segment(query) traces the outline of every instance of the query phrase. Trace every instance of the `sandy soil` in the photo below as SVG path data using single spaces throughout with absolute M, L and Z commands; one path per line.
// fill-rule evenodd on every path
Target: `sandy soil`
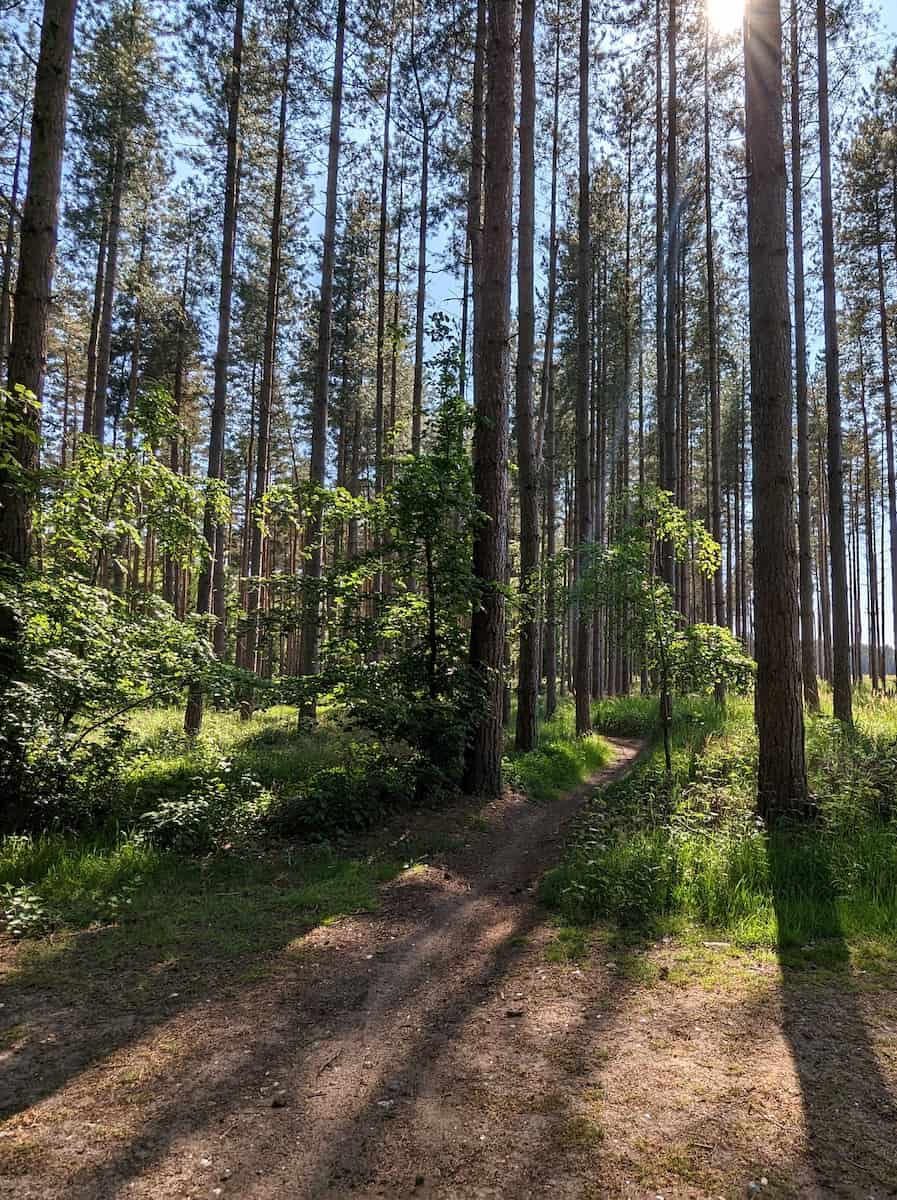
M 714 943 L 627 949 L 596 933 L 582 962 L 562 961 L 564 941 L 532 895 L 539 875 L 559 858 L 567 823 L 591 792 L 631 764 L 639 744 L 617 739 L 613 766 L 559 805 L 541 807 L 511 795 L 486 810 L 482 830 L 463 848 L 386 886 L 380 911 L 316 930 L 290 944 L 262 975 L 192 976 L 184 964 L 158 964 L 144 996 L 109 968 L 66 995 L 56 987 L 10 988 L 0 1018 L 9 1035 L 0 1059 L 0 1196 L 14 1200 L 166 1200 L 170 1197 L 234 1197 L 260 1200 L 350 1197 L 626 1197 L 897 1196 L 897 987 L 894 980 L 787 974 L 772 956 Z

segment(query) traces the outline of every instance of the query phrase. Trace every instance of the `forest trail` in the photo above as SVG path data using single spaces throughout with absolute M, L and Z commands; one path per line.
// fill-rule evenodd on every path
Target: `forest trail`
M 11 1200 L 164 1200 L 176 1197 L 327 1200 L 343 1197 L 727 1197 L 743 1194 L 751 1178 L 769 1178 L 768 1196 L 885 1195 L 895 1152 L 887 1086 L 877 1096 L 861 1049 L 871 1029 L 894 1051 L 893 996 L 878 991 L 850 1002 L 816 991 L 803 997 L 782 988 L 776 963 L 709 944 L 682 957 L 673 945 L 635 954 L 595 935 L 581 961 L 564 961 L 564 936 L 532 896 L 541 873 L 559 859 L 568 822 L 589 795 L 631 767 L 641 743 L 611 738 L 614 763 L 588 784 L 557 804 L 540 807 L 511 794 L 486 809 L 467 845 L 386 885 L 380 910 L 313 930 L 286 947 L 265 977 L 175 978 L 167 1004 L 117 996 L 108 966 L 83 996 L 31 995 L 29 1051 L 1 1055 L 0 1102 L 11 1115 L 0 1131 L 0 1191 Z M 862 1147 L 843 1112 L 817 1115 L 805 1096 L 809 1076 L 794 1069 L 802 1020 L 811 1039 L 807 1068 L 826 1104 L 855 1111 L 842 1053 L 821 1041 L 850 1040 L 864 1100 Z M 828 1190 L 818 1174 L 838 1129 L 840 1170 L 851 1146 L 868 1172 L 852 1187 Z M 856 1030 L 849 1023 L 860 1004 L 871 1005 Z

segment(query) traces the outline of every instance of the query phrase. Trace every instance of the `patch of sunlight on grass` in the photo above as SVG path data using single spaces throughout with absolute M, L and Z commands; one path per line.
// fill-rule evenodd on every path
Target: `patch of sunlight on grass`
M 566 926 L 559 929 L 554 937 L 545 949 L 545 957 L 549 962 L 572 964 L 583 962 L 589 957 L 590 950 L 589 937 L 589 930 L 582 927 L 572 926 Z
M 819 820 L 810 824 L 782 824 L 769 833 L 755 815 L 756 743 L 750 701 L 733 696 L 724 711 L 710 701 L 679 701 L 673 731 L 673 772 L 666 776 L 659 746 L 624 779 L 605 790 L 582 815 L 565 861 L 544 878 L 541 897 L 571 924 L 605 918 L 650 929 L 677 916 L 708 931 L 717 930 L 739 945 L 776 947 L 790 964 L 801 946 L 826 944 L 826 957 L 814 969 L 834 970 L 850 959 L 850 947 L 866 939 L 897 947 L 897 769 L 897 701 L 857 692 L 857 732 L 846 732 L 824 717 L 807 720 L 811 788 L 819 806 Z M 624 724 L 638 719 L 645 701 L 603 701 L 604 724 L 613 723 L 617 708 Z
M 188 959 L 198 967 L 276 953 L 316 924 L 332 924 L 352 914 L 375 911 L 379 903 L 379 885 L 401 873 L 401 862 L 352 859 L 322 849 L 296 854 L 291 848 L 239 854 L 201 861 L 186 860 L 162 855 L 153 874 L 136 882 L 129 906 L 105 926 L 79 932 L 71 931 L 22 942 L 16 950 L 14 975 L 21 983 L 36 979 L 63 984 L 68 976 L 116 968 L 142 970 L 153 976 L 152 965 Z
M 529 799 L 543 804 L 556 801 L 586 781 L 608 763 L 612 756 L 610 747 L 600 736 L 593 734 L 578 739 L 575 732 L 575 714 L 570 700 L 561 703 L 551 720 L 543 724 L 537 749 L 525 753 L 509 752 L 503 760 L 503 771 L 506 782 L 512 787 L 525 793 Z

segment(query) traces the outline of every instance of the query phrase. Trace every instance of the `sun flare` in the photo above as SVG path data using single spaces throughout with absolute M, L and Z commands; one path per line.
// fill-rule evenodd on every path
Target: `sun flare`
M 711 27 L 719 33 L 726 35 L 734 33 L 740 29 L 743 21 L 744 15 L 745 0 L 706 0 L 709 19 Z

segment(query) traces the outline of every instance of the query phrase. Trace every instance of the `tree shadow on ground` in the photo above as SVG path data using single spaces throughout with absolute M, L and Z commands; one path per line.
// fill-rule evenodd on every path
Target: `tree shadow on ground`
M 814 855 L 816 897 L 813 916 L 818 933 L 810 943 L 803 940 L 802 929 L 806 929 L 806 900 L 802 900 L 794 872 L 793 837 L 814 838 L 814 832 L 780 831 L 769 839 L 769 864 L 779 935 L 778 955 L 781 970 L 783 1029 L 789 1044 L 801 1089 L 806 1128 L 806 1164 L 810 1173 L 807 1184 L 817 1195 L 879 1197 L 897 1195 L 897 1100 L 883 1073 L 863 1003 L 863 979 L 852 970 L 850 950 L 841 920 L 836 891 L 823 846 Z
M 53 1128 L 52 1158 L 59 1169 L 59 1144 L 66 1138 L 85 1158 L 68 1158 L 64 1187 L 42 1190 L 41 1195 L 91 1198 L 205 1193 L 197 1158 L 202 1153 L 227 1166 L 227 1193 L 246 1197 L 341 1196 L 388 1176 L 395 1146 L 408 1132 L 401 1116 L 422 1105 L 430 1111 L 432 1136 L 420 1142 L 421 1176 L 453 1117 L 451 1099 L 431 1090 L 440 1064 L 452 1054 L 457 1032 L 470 1022 L 494 1022 L 503 1036 L 516 1026 L 502 994 L 502 981 L 513 969 L 532 930 L 544 917 L 524 893 L 556 853 L 560 825 L 582 798 L 546 810 L 517 801 L 492 830 L 487 873 L 475 855 L 439 869 L 407 874 L 387 889 L 383 912 L 315 933 L 305 945 L 281 947 L 272 977 L 255 981 L 205 975 L 171 985 L 163 957 L 150 955 L 114 980 L 95 979 L 89 994 L 49 1015 L 50 1037 L 31 1062 L 21 1054 L 9 1063 L 14 1113 L 43 1101 L 40 1126 Z M 119 1111 L 114 1136 L 91 1145 L 91 1123 L 105 1119 L 107 1102 Z M 480 1142 L 462 1128 L 456 1169 L 465 1171 Z M 455 1071 L 463 1086 L 477 1087 L 489 1071 L 476 1061 Z M 152 1002 L 133 1001 L 131 983 L 136 975 L 151 982 Z M 144 1056 L 146 1073 L 134 1083 L 130 1076 Z M 401 1179 L 396 1184 L 402 1194 L 416 1182 Z

